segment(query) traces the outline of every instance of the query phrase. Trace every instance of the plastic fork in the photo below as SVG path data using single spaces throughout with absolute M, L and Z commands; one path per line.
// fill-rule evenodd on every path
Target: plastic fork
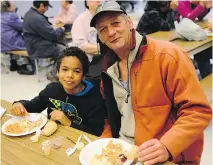
M 91 143 L 91 140 L 85 135 L 82 136 L 87 140 L 88 143 Z
M 67 157 L 68 156 L 69 156 L 73 154 L 76 150 L 77 149 L 77 145 L 80 141 L 82 137 L 82 135 L 80 135 L 75 145 L 73 146 L 75 147 L 71 147 L 66 150 Z
M 16 119 L 25 119 L 31 122 L 33 122 L 37 120 L 38 119 L 34 116 L 29 115 L 27 116 L 17 116 L 10 114 L 6 114 L 6 115 Z

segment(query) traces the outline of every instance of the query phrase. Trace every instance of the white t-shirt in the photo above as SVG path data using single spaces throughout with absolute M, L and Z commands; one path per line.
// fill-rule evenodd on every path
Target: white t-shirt
M 78 46 L 80 49 L 82 45 L 89 44 L 97 44 L 97 31 L 94 27 L 90 27 L 90 22 L 92 18 L 92 15 L 88 9 L 87 9 L 81 14 L 80 14 L 74 22 L 72 28 L 71 32 L 73 41 L 73 46 Z M 87 54 L 89 61 L 92 61 L 93 55 L 89 54 Z

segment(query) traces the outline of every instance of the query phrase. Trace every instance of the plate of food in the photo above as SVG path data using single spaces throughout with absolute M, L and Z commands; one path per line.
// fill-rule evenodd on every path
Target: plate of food
M 5 122 L 2 126 L 2 131 L 5 135 L 12 136 L 22 136 L 30 134 L 36 132 L 37 129 L 41 129 L 46 123 L 47 121 L 47 117 L 44 115 L 40 113 L 31 113 L 27 116 L 23 117 L 19 117 L 17 116 L 13 117 Z
M 101 139 L 94 141 L 90 143 L 82 149 L 79 156 L 80 162 L 83 165 L 129 165 L 134 161 L 134 157 L 133 159 L 130 159 L 126 157 L 126 153 L 130 154 L 129 153 L 129 152 L 134 146 L 120 139 L 108 138 L 104 138 L 106 139 Z

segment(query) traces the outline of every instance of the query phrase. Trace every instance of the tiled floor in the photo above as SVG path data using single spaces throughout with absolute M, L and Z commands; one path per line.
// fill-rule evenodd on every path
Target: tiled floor
M 38 78 L 34 75 L 28 76 L 24 75 L 20 75 L 16 72 L 9 72 L 9 74 L 5 74 L 5 69 L 2 65 L 1 67 L 1 99 L 3 99 L 11 102 L 22 99 L 30 99 L 36 96 L 49 82 L 46 78 L 45 73 L 46 72 L 42 72 L 40 75 L 41 82 L 38 82 Z M 210 125 L 205 131 L 205 137 L 204 152 L 202 158 L 201 165 L 211 165 L 212 159 L 212 126 Z

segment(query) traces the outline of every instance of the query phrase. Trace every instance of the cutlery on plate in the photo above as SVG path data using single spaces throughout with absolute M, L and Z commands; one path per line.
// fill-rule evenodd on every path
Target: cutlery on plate
M 7 116 L 17 119 L 25 119 L 31 122 L 37 121 L 37 119 L 38 121 L 37 116 L 27 115 L 29 116 L 17 116 L 10 114 L 6 114 Z

